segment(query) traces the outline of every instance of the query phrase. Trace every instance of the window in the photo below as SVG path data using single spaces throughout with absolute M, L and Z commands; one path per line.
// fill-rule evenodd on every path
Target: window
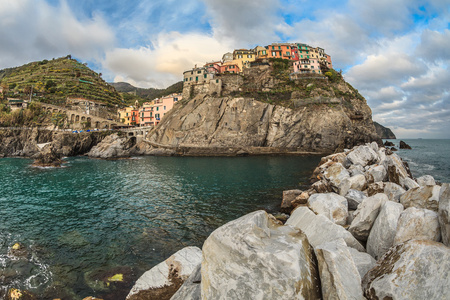
M 286 53 L 287 56 L 290 56 L 290 52 L 288 50 Z
M 159 107 L 156 107 L 156 110 L 159 111 Z
M 128 113 L 126 113 L 126 116 L 128 116 Z
M 274 48 L 276 47 L 272 46 L 272 50 L 276 49 Z
M 303 55 L 301 55 L 301 58 L 303 58 Z
M 278 46 L 278 49 L 281 50 L 281 46 Z
M 287 46 L 287 49 L 289 49 L 289 46 Z
M 207 74 L 204 74 L 204 78 L 206 79 L 207 78 Z
M 272 56 L 276 56 L 276 52 L 273 51 L 272 54 Z
M 166 106 L 164 106 L 164 110 L 166 110 Z
M 190 77 L 190 81 L 192 81 L 192 77 Z
M 196 76 L 196 82 L 198 82 L 198 76 Z
M 247 58 L 252 58 L 252 55 L 247 55 Z
M 197 71 L 197 74 L 201 74 L 201 71 Z

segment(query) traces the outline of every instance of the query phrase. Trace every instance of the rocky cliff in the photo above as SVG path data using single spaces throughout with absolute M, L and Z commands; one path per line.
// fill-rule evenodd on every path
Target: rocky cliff
M 396 137 L 395 135 L 390 128 L 385 127 L 382 125 L 376 122 L 374 122 L 374 125 L 377 133 L 380 138 L 385 139 L 396 139 Z
M 73 156 L 85 154 L 95 145 L 96 145 L 106 137 L 110 132 L 102 132 L 82 133 L 74 134 L 70 132 L 66 132 L 46 130 L 40 128 L 26 129 L 0 129 L 0 156 L 10 156 L 33 157 L 37 157 L 46 144 L 51 144 L 53 150 L 58 157 L 65 156 Z
M 280 93 L 279 98 L 284 97 L 282 103 L 268 103 L 254 97 L 249 97 L 233 94 L 223 97 L 200 94 L 190 100 L 179 103 L 166 115 L 159 125 L 147 138 L 154 147 L 158 147 L 175 149 L 179 155 L 233 155 L 241 153 L 257 154 L 264 153 L 308 152 L 321 153 L 330 153 L 364 143 L 374 141 L 381 142 L 375 130 L 371 117 L 371 110 L 359 93 L 344 82 L 335 83 L 319 80 L 299 83 L 287 93 Z M 263 93 L 255 93 L 260 99 Z M 271 93 L 272 97 L 277 97 L 277 93 Z

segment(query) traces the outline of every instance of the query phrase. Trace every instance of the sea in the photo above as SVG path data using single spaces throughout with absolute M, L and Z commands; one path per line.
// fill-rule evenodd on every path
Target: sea
M 201 246 L 211 232 L 222 225 L 250 212 L 261 209 L 271 212 L 278 211 L 284 189 L 306 188 L 312 172 L 320 160 L 318 156 L 301 157 L 297 156 L 261 156 L 254 157 L 146 157 L 118 160 L 100 160 L 83 157 L 67 158 L 63 168 L 44 169 L 32 167 L 32 160 L 15 158 L 0 158 L 0 300 L 13 288 L 29 291 L 40 299 L 82 299 L 89 296 L 105 299 L 124 299 L 138 277 L 179 250 L 187 246 Z M 124 282 L 110 282 L 106 279 L 118 274 L 123 274 Z M 22 247 L 19 255 L 12 250 L 16 242 Z
M 89 296 L 105 299 L 123 300 L 138 277 L 185 246 L 201 246 L 210 233 L 220 226 L 250 212 L 261 209 L 274 213 L 279 209 L 283 190 L 306 188 L 313 170 L 321 159 L 317 156 L 261 156 L 255 157 L 146 157 L 116 160 L 100 160 L 83 157 L 66 158 L 64 168 L 36 168 L 31 166 L 33 160 L 14 158 L 0 158 L 0 300 L 13 288 L 28 291 L 39 299 L 82 299 Z M 404 139 L 413 149 L 396 151 L 409 165 L 414 176 L 431 175 L 439 182 L 450 182 L 450 140 L 420 140 Z M 116 274 L 123 274 L 122 282 L 107 281 Z M 13 251 L 14 245 L 20 245 L 20 251 Z M 398 149 L 399 140 L 389 140 L 395 143 Z

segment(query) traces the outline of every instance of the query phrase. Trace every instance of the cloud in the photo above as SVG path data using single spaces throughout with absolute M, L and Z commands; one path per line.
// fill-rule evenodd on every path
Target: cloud
M 421 42 L 416 51 L 416 55 L 428 61 L 433 62 L 437 62 L 445 60 L 450 60 L 450 30 L 446 29 L 442 32 L 425 29 L 422 33 L 421 38 Z
M 61 1 L 59 6 L 52 6 L 41 0 L 2 0 L 0 14 L 0 68 L 24 64 L 34 60 L 62 56 L 69 54 L 89 60 L 99 59 L 105 50 L 113 46 L 115 39 L 114 34 L 103 19 L 95 14 L 92 18 L 81 21 L 75 18 L 65 1 Z
M 226 39 L 227 40 L 233 40 L 235 45 L 242 48 L 242 45 L 267 44 L 278 40 L 277 30 L 283 31 L 287 28 L 284 21 L 279 12 L 282 7 L 280 1 L 276 0 L 245 1 L 237 0 L 203 0 L 207 6 L 208 19 L 213 28 L 214 34 L 218 40 Z
M 152 87 L 165 88 L 171 83 L 181 81 L 183 72 L 194 67 L 196 65 L 203 65 L 208 61 L 220 59 L 223 54 L 229 51 L 231 47 L 225 43 L 221 43 L 213 36 L 198 34 L 181 34 L 176 32 L 160 34 L 152 48 L 148 47 L 142 47 L 138 49 L 115 49 L 106 53 L 105 59 L 102 66 L 117 75 L 113 81 L 125 81 L 141 87 Z

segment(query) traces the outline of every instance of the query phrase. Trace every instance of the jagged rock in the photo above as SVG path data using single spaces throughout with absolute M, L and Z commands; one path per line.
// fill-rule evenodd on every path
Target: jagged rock
M 300 204 L 305 204 L 306 202 L 301 203 L 302 201 L 297 202 L 296 199 L 299 196 L 304 192 L 302 191 L 297 189 L 295 190 L 291 190 L 283 191 L 283 195 L 282 199 L 281 208 L 283 210 L 291 210 Z
M 396 154 L 392 154 L 387 156 L 385 160 L 385 167 L 388 172 L 388 180 L 401 186 L 407 190 L 420 186 L 413 180 L 412 180 L 407 169 L 401 159 Z
M 358 164 L 362 166 L 363 167 L 377 163 L 379 159 L 379 157 L 376 152 L 372 149 L 372 147 L 365 145 L 361 146 L 359 146 L 353 149 L 347 156 L 347 157 L 352 164 Z
M 352 222 L 349 228 L 349 232 L 358 239 L 361 240 L 366 241 L 373 224 L 378 216 L 380 209 L 384 202 L 388 201 L 388 197 L 384 194 L 381 193 L 367 198 L 362 201 L 355 213 L 355 217 Z
M 404 206 L 405 208 L 412 207 L 429 209 L 437 212 L 439 205 L 439 194 L 441 187 L 436 185 L 433 186 L 418 187 L 411 189 L 406 192 L 400 197 L 400 201 Z
M 61 158 L 56 152 L 57 151 L 53 148 L 52 144 L 47 144 L 49 145 L 44 146 L 39 154 L 33 163 L 33 166 L 42 167 L 60 167 L 63 162 Z
M 351 176 L 354 176 L 360 174 L 364 175 L 365 172 L 364 167 L 358 164 L 359 165 L 353 165 L 352 163 L 348 169 L 349 172 Z
M 439 241 L 441 237 L 438 216 L 436 212 L 426 209 L 418 209 L 414 207 L 411 207 L 404 210 L 399 217 L 398 222 L 396 234 L 394 240 L 394 245 L 399 244 L 411 239 L 426 239 L 434 241 Z
M 450 183 L 446 183 L 442 185 L 439 198 L 439 207 L 438 212 L 439 218 L 439 222 L 441 230 L 442 240 L 445 245 L 450 247 Z
M 378 261 L 376 266 L 363 278 L 363 288 L 366 296 L 369 300 L 388 299 L 398 300 L 403 299 L 448 299 L 449 294 L 450 278 L 449 274 L 450 264 L 450 248 L 438 243 L 426 240 L 412 240 L 392 248 Z
M 360 252 L 354 248 L 348 247 L 348 249 L 357 268 L 361 278 L 362 279 L 367 273 L 370 270 L 376 265 L 376 261 L 372 256 L 367 253 L 363 252 Z
M 367 240 L 367 252 L 376 259 L 379 259 L 389 248 L 393 246 L 394 240 L 396 233 L 398 221 L 399 218 L 404 209 L 402 204 L 390 201 L 386 201 L 381 207 L 380 212 L 373 225 Z
M 385 141 L 384 146 L 390 146 L 388 147 L 395 146 L 395 144 L 389 141 Z
M 201 289 L 202 299 L 292 299 L 316 299 L 320 297 L 319 279 L 313 257 L 313 250 L 304 234 L 300 231 L 288 226 L 281 226 L 273 222 L 265 211 L 257 211 L 221 226 L 208 237 L 203 246 L 203 252 Z
M 417 183 L 422 187 L 429 185 L 436 185 L 436 183 L 433 177 L 434 176 L 429 175 L 425 175 L 416 179 Z
M 171 300 L 201 300 L 201 284 L 200 286 L 201 278 L 201 265 L 198 265 L 197 267 L 192 273 L 189 277 L 178 290 L 170 299 Z
M 356 210 L 358 206 L 367 196 L 364 192 L 358 190 L 352 189 L 350 189 L 346 195 L 345 198 L 347 199 L 348 205 L 348 209 Z
M 347 246 L 352 247 L 364 253 L 365 251 L 364 247 L 345 229 L 341 226 L 334 223 L 324 216 L 314 214 L 308 207 L 297 207 L 291 215 L 286 224 L 295 227 L 299 229 L 307 235 L 309 243 L 314 247 L 315 247 L 321 244 L 341 238 L 346 242 Z
M 311 187 L 318 193 L 321 193 L 332 192 L 331 186 L 323 181 L 318 181 L 311 185 Z
M 395 135 L 390 128 L 385 127 L 382 125 L 376 122 L 374 122 L 374 124 L 377 134 L 383 139 L 396 139 L 396 137 Z M 392 143 L 387 141 L 385 143 L 386 146 L 386 143 Z
M 403 141 L 400 141 L 399 148 L 402 149 L 412 149 L 408 144 Z
M 388 182 L 374 182 L 376 183 L 369 184 L 367 191 L 368 195 L 372 196 L 379 193 L 383 193 L 387 195 L 390 201 L 399 202 L 400 196 L 403 195 L 406 191 L 400 186 L 394 183 Z
M 339 194 L 342 196 L 346 195 L 349 190 L 352 189 L 358 190 L 362 190 L 366 189 L 367 184 L 366 177 L 362 174 L 357 174 L 355 175 L 344 179 L 339 188 Z
M 374 165 L 376 166 L 372 166 L 366 171 L 365 175 L 366 173 L 367 182 L 369 183 L 380 182 L 384 181 L 387 175 L 387 172 L 384 166 L 382 165 Z
M 117 133 L 110 135 L 103 140 L 99 144 L 95 146 L 89 151 L 88 156 L 94 158 L 100 158 L 105 159 L 114 158 L 129 157 L 131 154 L 130 150 L 135 146 L 136 142 L 136 137 L 128 138 L 125 136 L 119 136 Z
M 126 298 L 128 300 L 153 299 L 170 299 L 180 287 L 183 283 L 201 263 L 202 259 L 202 251 L 197 247 L 187 247 L 180 250 L 174 254 L 165 261 L 159 264 L 143 274 L 136 282 Z
M 322 244 L 318 246 L 314 249 L 316 254 L 322 289 L 322 295 L 323 299 L 363 299 L 363 292 L 361 286 L 361 277 L 344 240 L 342 239 L 338 239 L 333 241 Z
M 323 172 L 323 176 L 329 183 L 329 184 L 334 192 L 339 193 L 344 184 L 344 181 L 350 177 L 348 171 L 344 168 L 342 164 L 338 163 L 335 163 L 331 165 Z
M 348 215 L 348 206 L 346 198 L 343 197 L 334 193 L 326 193 L 324 194 L 315 194 L 310 196 L 307 203 L 309 208 L 314 212 L 319 215 L 323 215 L 329 219 L 333 222 L 339 225 L 345 225 Z

